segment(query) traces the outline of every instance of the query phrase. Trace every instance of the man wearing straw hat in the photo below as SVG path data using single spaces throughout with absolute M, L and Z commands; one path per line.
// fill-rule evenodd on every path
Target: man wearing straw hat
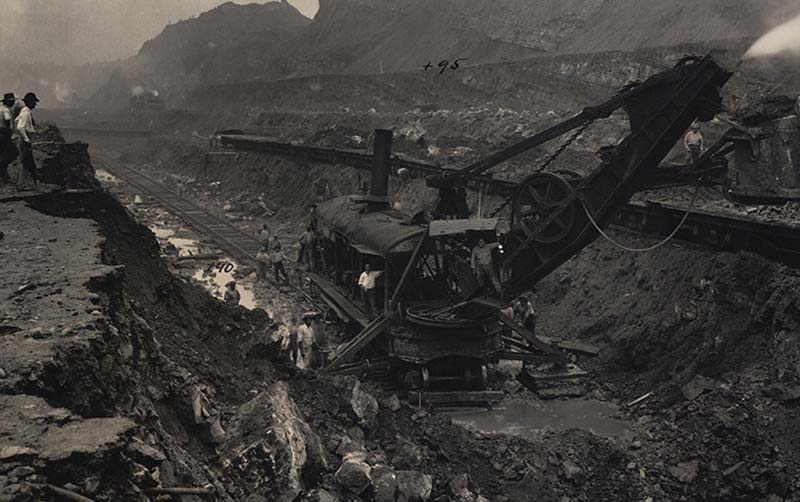
M 16 100 L 14 93 L 6 93 L 3 97 L 2 104 L 0 104 L 0 182 L 6 182 L 10 181 L 8 175 L 8 167 L 19 154 L 12 139 L 14 128 L 14 120 L 15 118 L 14 107 Z

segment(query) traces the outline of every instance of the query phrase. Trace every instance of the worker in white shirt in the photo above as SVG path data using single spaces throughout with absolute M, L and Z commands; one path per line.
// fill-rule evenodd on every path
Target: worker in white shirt
M 694 122 L 691 126 L 691 130 L 685 135 L 684 142 L 685 147 L 693 164 L 698 160 L 703 153 L 704 149 L 704 142 L 702 134 L 700 132 L 700 123 Z
M 272 263 L 276 284 L 280 284 L 281 276 L 286 283 L 290 282 L 289 276 L 284 266 L 284 261 L 286 261 L 286 257 L 279 242 L 274 247 L 274 248 L 270 253 L 270 259 Z
M 370 264 L 364 264 L 364 270 L 359 278 L 358 284 L 362 291 L 365 307 L 369 320 L 373 320 L 377 311 L 376 302 L 376 296 L 375 292 L 376 286 L 376 279 L 383 274 L 383 271 L 372 271 Z
M 498 294 L 502 295 L 502 287 L 500 282 L 494 269 L 493 250 L 501 246 L 499 242 L 487 244 L 483 238 L 480 238 L 477 245 L 473 248 L 471 256 L 471 267 L 477 278 L 480 288 L 486 287 L 486 280 L 489 280 Z
M 23 97 L 24 106 L 20 111 L 15 121 L 15 134 L 18 139 L 18 148 L 19 148 L 22 167 L 19 171 L 17 179 L 17 190 L 20 190 L 23 183 L 24 171 L 32 178 L 34 185 L 34 189 L 38 190 L 37 182 L 36 167 L 32 149 L 31 136 L 35 131 L 35 122 L 31 112 L 36 107 L 39 100 L 34 93 L 30 92 Z
M 308 316 L 304 316 L 302 324 L 298 325 L 298 336 L 300 359 L 303 362 L 302 367 L 307 368 L 311 367 L 312 363 L 311 358 L 314 339 L 314 334 L 311 325 L 311 320 Z

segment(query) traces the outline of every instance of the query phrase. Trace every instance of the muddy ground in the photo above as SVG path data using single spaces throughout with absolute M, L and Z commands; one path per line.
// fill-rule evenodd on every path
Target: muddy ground
M 219 497 L 235 500 L 272 500 L 279 492 L 303 500 L 396 500 L 488 500 L 584 500 L 793 500 L 798 488 L 797 407 L 800 385 L 798 343 L 798 272 L 754 255 L 717 253 L 675 242 L 647 254 L 627 254 L 598 241 L 538 285 L 534 293 L 542 335 L 591 343 L 601 348 L 600 357 L 580 361 L 593 380 L 584 399 L 601 400 L 620 410 L 616 417 L 628 424 L 625 432 L 608 438 L 579 430 L 540 430 L 527 437 L 489 434 L 452 424 L 452 416 L 394 402 L 391 391 L 369 384 L 365 392 L 351 380 L 334 381 L 290 368 L 271 338 L 275 323 L 264 315 L 230 312 L 195 285 L 178 283 L 207 306 L 198 310 L 196 301 L 175 304 L 173 315 L 194 320 L 178 333 L 162 328 L 148 307 L 139 314 L 151 327 L 160 352 L 192 375 L 158 372 L 158 386 L 151 384 L 149 365 L 127 369 L 125 390 L 153 409 L 141 417 L 119 403 L 105 414 L 137 424 L 122 437 L 137 437 L 167 458 L 138 462 L 119 453 L 114 476 L 101 476 L 101 484 L 94 483 L 93 464 L 79 462 L 73 488 L 98 500 L 145 499 L 126 482 L 134 478 L 134 486 L 213 486 Z M 158 139 L 146 152 L 135 148 L 116 150 L 165 179 L 182 179 L 191 195 L 249 232 L 265 220 L 292 242 L 308 204 L 322 196 L 309 190 L 309 179 L 325 175 L 335 194 L 352 192 L 358 185 L 358 173 L 342 168 L 301 164 L 249 155 L 212 163 L 208 176 L 201 144 Z M 153 285 L 150 268 L 165 273 L 155 250 L 143 257 L 138 249 L 119 253 L 116 263 L 148 272 L 126 274 L 124 290 L 136 302 Z M 185 400 L 196 402 L 198 395 L 185 379 L 202 389 L 200 396 L 228 436 L 217 445 L 212 428 L 197 424 Z M 23 394 L 41 397 L 83 419 L 93 417 L 81 400 L 59 399 L 34 385 Z M 420 184 L 393 185 L 408 208 L 429 203 L 431 194 Z M 269 429 L 282 424 L 291 426 L 256 440 L 258 455 L 242 451 L 241 431 Z M 24 465 L 14 457 L 13 468 L 39 465 L 33 481 L 66 482 L 64 477 L 41 475 L 52 468 L 39 458 Z M 130 231 L 130 214 L 112 210 L 123 223 L 99 225 L 100 232 Z M 531 392 L 509 384 L 509 402 L 537 402 Z M 612 236 L 639 248 L 652 242 L 623 233 Z M 3 203 L 42 208 L 72 204 L 22 201 Z M 131 248 L 147 231 L 138 227 L 127 244 L 119 243 L 115 249 Z M 210 315 L 227 326 L 221 329 L 204 326 Z M 81 214 L 93 220 L 100 211 L 95 204 Z M 275 216 L 258 211 L 259 194 Z M 286 447 L 288 437 L 302 437 L 302 446 Z M 216 179 L 223 183 L 219 195 L 208 187 Z M 130 451 L 124 438 L 111 451 Z M 283 418 L 280 424 L 268 423 L 269 414 Z M 23 392 L 16 387 L 4 393 L 15 396 Z M 276 452 L 290 451 L 291 462 Z M 98 143 L 90 148 L 116 146 Z M 111 198 L 102 203 L 117 207 Z
M 535 287 L 535 301 L 541 333 L 552 338 L 588 342 L 602 349 L 598 358 L 578 361 L 592 376 L 583 402 L 597 401 L 616 409 L 625 431 L 605 437 L 582 430 L 537 429 L 524 435 L 493 434 L 456 424 L 457 417 L 399 402 L 391 389 L 350 379 L 331 380 L 291 366 L 275 339 L 282 315 L 224 305 L 162 254 L 165 249 L 144 225 L 168 219 L 155 211 L 129 209 L 90 180 L 85 149 L 65 147 L 73 156 L 43 153 L 82 176 L 57 177 L 89 191 L 19 195 L 4 187 L 0 204 L 3 260 L 0 293 L 0 500 L 63 500 L 48 484 L 99 501 L 168 499 L 159 489 L 181 487 L 204 491 L 207 499 L 242 501 L 499 501 L 798 500 L 797 403 L 800 399 L 798 272 L 751 254 L 728 254 L 672 243 L 648 254 L 626 254 L 599 240 Z M 219 128 L 218 115 L 174 118 L 155 136 L 142 139 L 87 138 L 89 150 L 110 152 L 175 186 L 244 230 L 253 232 L 265 221 L 294 252 L 310 202 L 356 191 L 360 174 L 342 166 L 323 166 L 246 154 L 206 157 L 208 128 Z M 226 127 L 241 127 L 293 141 L 367 150 L 374 127 L 394 127 L 397 153 L 462 166 L 575 112 L 599 91 L 578 99 L 568 89 L 551 105 L 548 91 L 531 110 L 487 106 L 430 112 L 336 111 L 323 114 L 248 108 L 244 114 L 225 108 Z M 584 171 L 597 161 L 596 148 L 615 143 L 625 134 L 626 126 L 616 115 L 579 137 L 553 167 Z M 391 189 L 408 212 L 431 205 L 433 195 L 420 180 L 402 184 L 394 180 Z M 794 222 L 797 208 L 763 209 L 731 206 L 710 194 L 702 194 L 701 205 Z M 498 170 L 505 179 L 521 179 L 559 145 L 535 150 Z M 513 382 L 511 369 L 495 370 L 511 404 L 542 405 L 534 395 Z M 280 289 L 262 288 L 257 297 L 291 308 Z M 621 232 L 612 236 L 640 248 L 653 243 Z M 331 191 L 320 194 L 313 182 L 324 177 Z M 710 139 L 724 128 L 711 124 L 703 129 Z M 684 192 L 674 191 L 663 200 L 681 202 Z M 181 495 L 179 501 L 203 500 L 200 495 Z M 681 160 L 685 154 L 677 147 L 670 160 Z

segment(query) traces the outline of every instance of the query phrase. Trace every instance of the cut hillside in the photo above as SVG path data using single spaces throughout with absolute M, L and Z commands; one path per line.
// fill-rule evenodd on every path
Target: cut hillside
M 171 96 L 179 95 L 186 87 L 211 82 L 250 79 L 266 74 L 271 77 L 273 73 L 273 62 L 289 51 L 300 32 L 311 21 L 289 4 L 281 2 L 241 5 L 228 2 L 191 19 L 169 25 L 158 36 L 144 44 L 137 55 L 122 62 L 104 87 L 97 92 L 95 106 L 117 108 L 127 105 L 127 101 L 119 103 L 120 96 L 130 96 L 133 88 L 139 86 Z
M 704 49 L 725 48 L 745 51 L 749 42 L 786 18 L 800 12 L 800 1 L 715 0 L 707 2 L 676 0 L 655 3 L 636 0 L 551 0 L 541 1 L 509 0 L 500 8 L 490 0 L 404 0 L 389 2 L 382 0 L 323 0 L 313 22 L 286 3 L 239 5 L 228 3 L 194 18 L 167 27 L 159 36 L 144 44 L 138 55 L 122 63 L 119 71 L 98 94 L 98 105 L 120 107 L 119 98 L 136 85 L 153 88 L 172 97 L 183 96 L 185 89 L 214 84 L 272 80 L 327 74 L 372 74 L 420 70 L 427 63 L 462 58 L 461 68 L 492 62 L 513 61 L 549 55 L 591 55 L 611 51 L 627 52 L 690 45 Z

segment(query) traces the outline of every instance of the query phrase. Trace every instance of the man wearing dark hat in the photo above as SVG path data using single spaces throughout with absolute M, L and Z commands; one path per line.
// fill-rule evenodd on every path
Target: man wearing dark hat
M 14 107 L 16 100 L 14 93 L 6 93 L 3 97 L 2 104 L 0 104 L 0 182 L 8 182 L 8 167 L 19 154 L 12 139 L 14 127 Z
M 27 171 L 34 183 L 34 189 L 38 189 L 37 185 L 36 166 L 33 154 L 31 139 L 30 134 L 35 133 L 35 122 L 32 115 L 32 111 L 36 106 L 39 100 L 34 93 L 30 92 L 23 97 L 24 107 L 20 110 L 15 122 L 15 129 L 18 140 L 22 166 L 18 174 L 17 183 L 17 190 L 19 190 L 22 183 L 23 175 L 23 171 Z

